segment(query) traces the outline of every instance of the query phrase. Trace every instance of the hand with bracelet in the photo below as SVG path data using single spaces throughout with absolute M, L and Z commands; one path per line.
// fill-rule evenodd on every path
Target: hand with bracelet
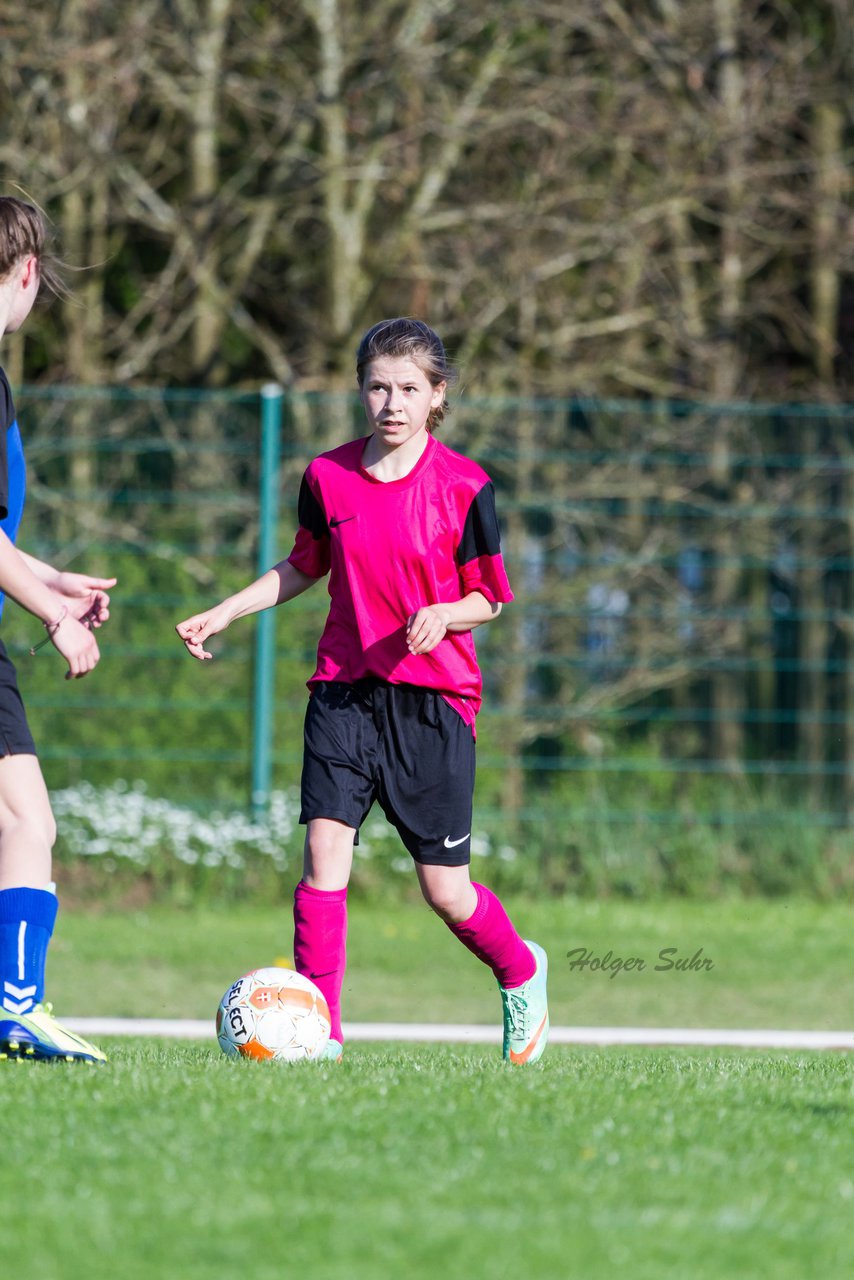
M 107 589 L 115 585 L 116 578 L 105 579 L 83 574 L 58 570 L 28 554 L 18 551 L 20 558 L 35 577 L 49 589 L 57 602 L 49 618 L 42 619 L 47 635 L 30 649 L 31 656 L 35 654 L 50 641 L 70 664 L 65 678 L 78 678 L 92 670 L 99 660 L 99 649 L 91 631 L 101 626 L 109 617 L 109 597 Z
M 86 621 L 75 618 L 69 611 L 68 606 L 62 605 L 55 618 L 42 622 L 46 632 L 46 636 L 29 650 L 32 657 L 50 641 L 69 664 L 65 679 L 79 678 L 89 673 L 97 664 L 100 658 L 100 652 L 95 638 L 91 633 Z
M 69 664 L 65 679 L 80 678 L 93 670 L 100 658 L 100 654 L 97 642 L 85 622 L 74 617 L 66 605 L 60 605 L 57 613 L 50 619 L 42 621 L 47 635 L 28 651 L 33 656 L 50 641 Z

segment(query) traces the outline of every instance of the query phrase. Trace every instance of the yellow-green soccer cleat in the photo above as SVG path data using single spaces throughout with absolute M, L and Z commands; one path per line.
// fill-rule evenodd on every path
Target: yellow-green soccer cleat
M 105 1054 L 80 1036 L 66 1029 L 53 1017 L 51 1004 L 38 1004 L 26 1014 L 9 1014 L 0 1008 L 0 1059 L 35 1061 L 103 1063 L 107 1061 Z
M 550 1029 L 547 999 L 547 956 L 543 948 L 533 942 L 524 940 L 536 959 L 536 968 L 532 977 L 521 986 L 508 989 L 499 986 L 503 1004 L 504 1023 L 503 1058 L 514 1064 L 529 1064 L 537 1061 L 545 1049 Z

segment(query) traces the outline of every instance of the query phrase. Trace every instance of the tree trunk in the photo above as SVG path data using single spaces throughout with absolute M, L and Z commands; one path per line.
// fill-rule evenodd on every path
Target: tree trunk
M 812 308 L 815 337 L 815 364 L 820 380 L 829 386 L 833 383 L 835 357 L 837 353 L 837 331 L 840 293 L 839 255 L 843 201 L 848 179 L 843 158 L 844 120 L 841 108 L 832 104 L 822 104 L 816 108 L 813 126 L 813 147 L 816 168 L 811 279 Z
M 209 0 L 206 14 L 200 25 L 196 46 L 196 81 L 193 94 L 190 148 L 191 192 L 191 222 L 194 252 L 205 269 L 197 273 L 193 302 L 193 322 L 191 332 L 192 365 L 196 382 L 207 381 L 222 333 L 224 318 L 221 314 L 221 303 L 212 284 L 217 277 L 215 207 L 220 181 L 218 149 L 218 129 L 223 57 L 232 0 Z
M 740 387 L 743 358 L 739 350 L 738 331 L 741 314 L 744 274 L 740 221 L 744 199 L 744 146 L 746 130 L 742 72 L 738 50 L 738 34 L 741 0 L 715 0 L 714 8 L 720 76 L 724 168 L 722 200 L 720 276 L 716 343 L 711 372 L 711 397 L 717 404 L 733 401 Z M 740 672 L 716 672 L 711 681 L 712 743 L 714 755 L 729 769 L 737 769 L 743 756 L 744 677 Z M 743 522 L 729 517 L 725 522 L 716 549 L 713 594 L 714 605 L 723 612 L 733 607 L 740 575 L 738 561 L 743 552 Z M 734 497 L 731 472 L 731 451 L 732 419 L 724 415 L 718 419 L 712 450 L 712 478 L 721 499 L 730 503 Z M 737 648 L 729 643 L 724 656 L 731 656 Z M 726 624 L 725 632 L 738 624 Z

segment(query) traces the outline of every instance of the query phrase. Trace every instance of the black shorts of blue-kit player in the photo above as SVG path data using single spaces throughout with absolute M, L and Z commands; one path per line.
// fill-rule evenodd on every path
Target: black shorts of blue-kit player
M 470 862 L 472 806 L 475 774 L 475 745 L 472 730 L 438 692 L 418 687 L 366 678 L 351 684 L 324 681 L 313 685 L 305 720 L 305 746 L 301 794 L 301 823 L 322 817 L 343 822 L 358 831 L 376 800 L 397 832 L 415 862 L 430 865 L 464 866 Z
M 18 687 L 16 671 L 1 640 L 0 642 L 0 757 L 11 755 L 36 755 L 36 748 L 29 728 L 23 703 Z

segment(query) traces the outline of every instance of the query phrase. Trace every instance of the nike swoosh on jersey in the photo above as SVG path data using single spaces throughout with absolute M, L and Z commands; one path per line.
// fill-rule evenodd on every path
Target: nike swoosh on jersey
M 342 518 L 331 518 L 329 521 L 329 525 L 330 529 L 338 526 L 343 523 L 356 519 L 355 515 Z
M 448 835 L 444 841 L 444 846 L 449 849 L 457 846 L 465 842 L 470 837 L 470 833 L 466 833 L 463 837 L 452 841 Z

